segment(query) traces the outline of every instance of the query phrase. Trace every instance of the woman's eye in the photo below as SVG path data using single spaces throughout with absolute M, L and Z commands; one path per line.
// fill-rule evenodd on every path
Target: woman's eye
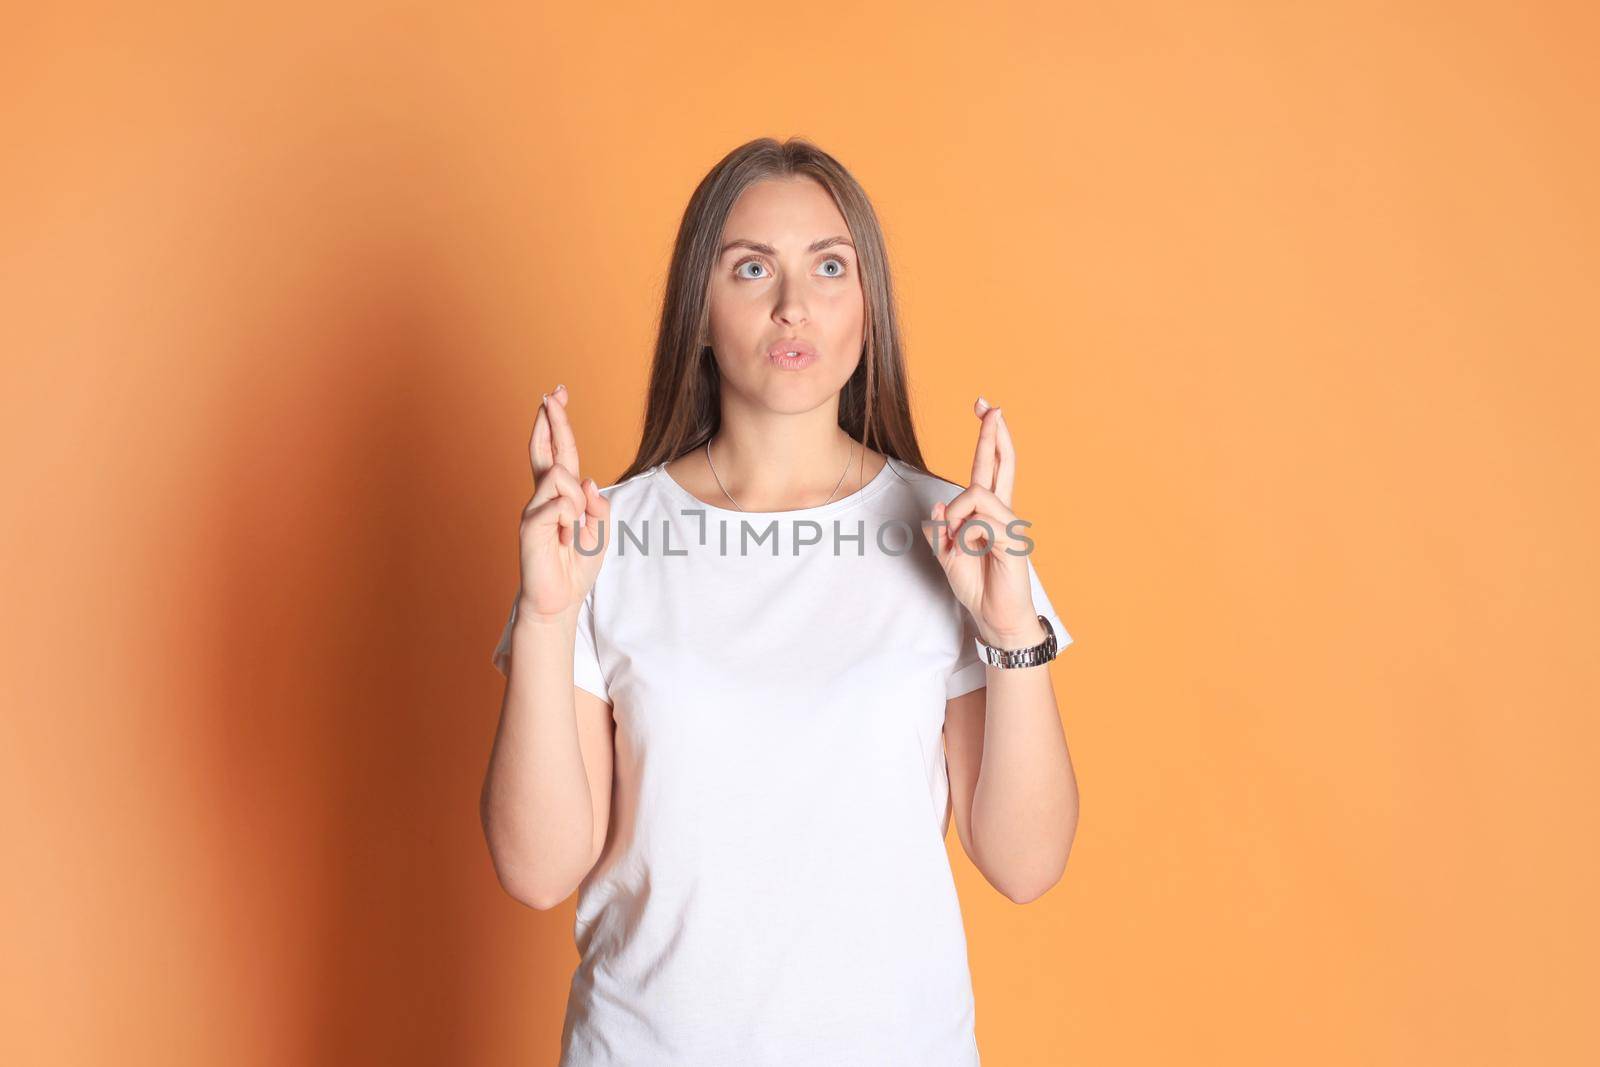
M 833 256 L 824 260 L 821 268 L 824 272 L 824 276 L 834 278 L 842 276 L 847 270 L 847 265 L 841 257 Z M 741 262 L 735 266 L 734 272 L 737 277 L 748 280 L 759 280 L 764 275 L 758 274 L 746 273 L 744 268 L 755 267 L 764 270 L 764 265 L 761 261 L 754 259 L 749 259 Z M 833 268 L 829 269 L 829 264 L 834 264 Z

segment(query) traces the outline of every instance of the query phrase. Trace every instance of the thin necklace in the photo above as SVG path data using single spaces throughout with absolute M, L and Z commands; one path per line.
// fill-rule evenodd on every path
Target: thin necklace
M 734 505 L 737 510 L 744 511 L 723 485 L 715 470 L 709 449 L 710 439 L 708 439 L 705 446 L 708 463 L 714 478 L 724 494 Z M 846 475 L 855 452 L 855 443 L 853 439 L 850 451 L 847 455 L 847 461 L 838 483 L 823 504 L 818 506 L 823 506 L 832 501 L 834 495 L 842 484 Z

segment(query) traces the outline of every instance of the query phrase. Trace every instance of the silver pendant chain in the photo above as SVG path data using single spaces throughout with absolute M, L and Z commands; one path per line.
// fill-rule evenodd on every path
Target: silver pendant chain
M 705 446 L 705 451 L 710 469 L 720 488 L 737 510 L 744 511 L 723 485 L 711 460 L 711 455 L 709 450 L 710 440 L 708 439 Z M 818 506 L 823 506 L 832 501 L 848 472 L 851 461 L 855 454 L 855 443 L 852 438 L 852 447 L 847 457 L 847 461 L 838 483 L 823 504 Z

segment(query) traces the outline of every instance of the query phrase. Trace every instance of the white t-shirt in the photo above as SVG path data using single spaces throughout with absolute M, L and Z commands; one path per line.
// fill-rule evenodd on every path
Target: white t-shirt
M 942 733 L 946 700 L 987 684 L 970 615 L 956 600 L 918 525 L 936 501 L 951 501 L 963 488 L 892 459 L 859 491 L 823 506 L 782 512 L 744 512 L 702 504 L 659 465 L 601 490 L 612 506 L 606 561 L 578 616 L 574 683 L 610 702 L 616 724 L 613 799 L 605 851 L 579 887 L 574 934 L 580 957 L 568 998 L 559 1067 L 970 1067 L 979 1063 L 965 933 L 945 844 L 951 812 Z M 1041 586 L 1029 555 L 1034 607 L 1049 619 L 1061 648 L 1072 642 Z M 516 601 L 492 661 L 506 672 Z

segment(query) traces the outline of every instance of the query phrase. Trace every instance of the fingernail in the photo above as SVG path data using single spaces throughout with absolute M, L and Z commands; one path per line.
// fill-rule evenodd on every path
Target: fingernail
M 563 384 L 558 384 L 555 391 L 558 392 L 563 391 L 565 388 Z
M 978 398 L 978 402 L 981 407 L 986 410 L 990 407 L 989 403 L 980 395 Z

